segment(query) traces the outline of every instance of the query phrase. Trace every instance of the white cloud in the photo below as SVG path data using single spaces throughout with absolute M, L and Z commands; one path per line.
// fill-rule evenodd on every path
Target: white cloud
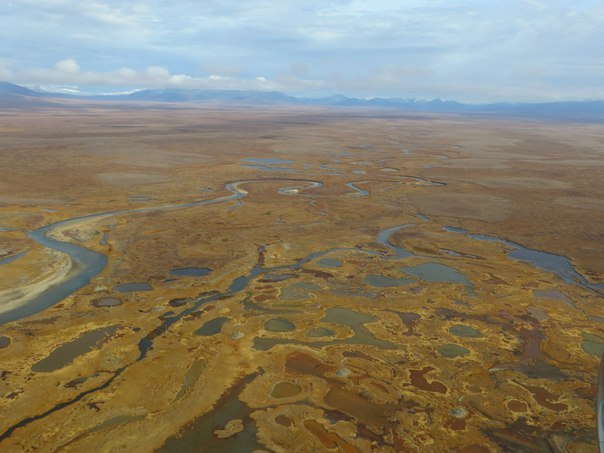
M 60 61 L 55 64 L 55 68 L 59 73 L 63 73 L 69 75 L 78 74 L 80 71 L 80 67 L 76 60 L 72 59 L 66 59 Z
M 272 90 L 288 90 L 292 84 L 293 80 L 289 80 L 287 84 L 280 84 L 276 81 L 263 76 L 243 78 L 214 74 L 203 77 L 196 77 L 182 73 L 173 74 L 166 68 L 154 66 L 138 71 L 128 68 L 123 68 L 110 72 L 101 72 L 85 71 L 81 69 L 77 61 L 73 59 L 65 59 L 56 63 L 52 69 L 32 68 L 18 73 L 4 72 L 0 66 L 0 75 L 4 75 L 3 79 L 35 86 L 46 86 L 48 91 L 72 91 L 80 87 L 92 86 L 115 87 L 159 88 L 164 87 L 210 89 Z
M 339 0 L 318 1 L 274 0 L 216 0 L 168 2 L 157 0 L 126 2 L 114 0 L 21 0 L 3 10 L 0 26 L 4 65 L 0 64 L 0 78 L 22 83 L 73 84 L 95 87 L 119 86 L 128 89 L 160 86 L 255 87 L 311 94 L 339 93 L 367 96 L 436 97 L 493 100 L 514 96 L 514 100 L 551 97 L 604 98 L 604 57 L 600 48 L 604 38 L 604 1 L 580 0 L 573 2 L 534 0 L 451 1 Z

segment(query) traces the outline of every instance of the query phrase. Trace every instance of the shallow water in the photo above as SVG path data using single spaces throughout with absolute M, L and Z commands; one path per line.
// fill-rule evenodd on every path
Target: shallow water
M 325 316 L 320 322 L 339 324 L 350 327 L 354 333 L 353 337 L 338 341 L 347 344 L 364 344 L 374 346 L 385 349 L 392 349 L 396 346 L 391 343 L 377 338 L 368 330 L 364 326 L 364 324 L 379 320 L 375 316 L 362 313 L 346 308 L 333 307 L 328 309 Z
M 278 188 L 277 192 L 282 195 L 286 195 L 290 196 L 293 195 L 297 195 L 302 190 L 315 188 L 319 188 L 323 185 L 321 182 L 313 181 L 303 181 L 306 185 L 298 185 L 287 187 Z
M 351 188 L 351 189 L 355 190 L 356 194 L 360 196 L 365 196 L 369 195 L 369 191 L 368 191 L 357 186 L 356 184 L 366 183 L 368 181 L 356 181 L 352 182 L 346 183 L 346 186 Z
M 321 290 L 321 287 L 315 284 L 306 282 L 296 282 L 282 289 L 280 294 L 279 299 L 283 301 L 296 301 L 305 300 L 311 298 L 312 296 L 311 292 Z
M 137 292 L 142 291 L 149 291 L 153 290 L 152 286 L 145 282 L 136 282 L 130 283 L 120 284 L 113 287 L 113 290 L 123 293 Z
M 253 349 L 265 351 L 282 344 L 299 345 L 303 345 L 316 348 L 341 344 L 358 345 L 360 344 L 374 346 L 383 349 L 395 349 L 397 346 L 387 341 L 376 338 L 369 330 L 364 327 L 364 324 L 378 320 L 378 318 L 374 316 L 361 313 L 345 308 L 333 307 L 328 309 L 325 316 L 321 321 L 322 322 L 337 324 L 349 327 L 353 330 L 354 336 L 347 338 L 322 341 L 307 342 L 278 338 L 270 338 L 254 337 Z M 333 332 L 331 329 L 325 329 L 325 333 L 328 331 Z
M 286 332 L 290 331 L 295 330 L 295 324 L 292 322 L 284 318 L 274 318 L 266 321 L 264 325 L 264 329 L 271 332 Z
M 0 314 L 0 324 L 29 316 L 53 305 L 89 283 L 92 278 L 100 273 L 106 265 L 107 257 L 102 254 L 71 243 L 60 241 L 46 236 L 47 233 L 61 225 L 69 225 L 71 221 L 67 220 L 40 228 L 28 234 L 29 237 L 43 246 L 68 254 L 78 267 L 78 272 L 61 282 L 48 288 L 38 295 L 20 306 L 10 311 Z
M 165 444 L 156 451 L 163 453 L 186 453 L 209 452 L 248 453 L 257 450 L 264 451 L 265 447 L 256 440 L 256 426 L 250 415 L 253 411 L 246 404 L 239 400 L 239 395 L 247 384 L 251 382 L 257 375 L 253 374 L 247 376 L 221 397 L 213 409 L 184 426 L 180 434 L 167 440 Z M 244 431 L 225 439 L 220 439 L 214 435 L 214 430 L 223 428 L 227 422 L 234 419 L 242 419 L 244 423 Z
M 318 338 L 329 337 L 335 335 L 334 331 L 330 329 L 321 327 L 317 327 L 319 328 L 313 328 L 306 331 L 306 336 L 310 337 L 311 338 Z
M 449 226 L 445 226 L 444 225 L 443 230 L 450 232 L 464 234 L 469 233 L 469 231 L 465 229 L 461 228 L 453 227 Z
M 563 293 L 557 290 L 534 290 L 533 295 L 538 298 L 542 298 L 549 299 L 559 300 L 569 305 L 574 307 L 574 303 L 572 299 L 571 299 Z
M 405 224 L 396 226 L 383 230 L 378 233 L 377 240 L 379 243 L 394 251 L 394 252 L 398 258 L 405 258 L 415 256 L 413 253 L 409 252 L 401 247 L 395 245 L 390 241 L 390 237 L 399 230 L 407 228 L 413 225 L 411 224 Z
M 297 385 L 293 383 L 285 381 L 283 381 L 274 385 L 274 386 L 271 392 L 271 396 L 279 399 L 292 397 L 300 394 L 302 389 Z
M 51 372 L 62 368 L 72 363 L 77 358 L 99 347 L 100 345 L 114 334 L 118 327 L 116 324 L 112 326 L 98 328 L 84 333 L 75 339 L 67 343 L 62 344 L 52 351 L 48 356 L 32 365 L 31 369 L 35 372 Z
M 577 271 L 567 257 L 528 248 L 517 243 L 496 237 L 480 234 L 469 234 L 468 230 L 451 227 L 442 227 L 446 231 L 463 234 L 467 237 L 483 241 L 494 242 L 506 245 L 512 250 L 507 255 L 516 260 L 528 263 L 542 270 L 555 274 L 567 283 L 587 288 L 600 294 L 604 293 L 599 284 L 590 284 L 585 277 Z
M 583 340 L 582 343 L 582 348 L 586 353 L 594 355 L 600 358 L 604 352 L 604 339 L 603 339 L 592 334 L 586 333 L 582 333 Z
M 471 283 L 466 276 L 466 275 L 454 268 L 438 263 L 429 262 L 421 264 L 415 266 L 405 267 L 401 269 L 405 274 L 414 276 L 426 282 L 443 282 L 463 284 L 467 288 L 468 292 L 473 293 Z
M 113 307 L 118 306 L 122 304 L 122 302 L 120 299 L 112 297 L 103 297 L 105 298 L 100 298 L 93 301 L 92 305 L 96 307 Z
M 199 277 L 207 275 L 213 271 L 209 268 L 199 267 L 183 267 L 181 268 L 175 268 L 170 270 L 170 274 L 176 276 L 180 276 Z
M 104 269 L 107 263 L 107 258 L 104 254 L 93 251 L 69 242 L 60 241 L 47 236 L 52 231 L 74 225 L 84 220 L 102 219 L 107 217 L 132 213 L 143 213 L 161 210 L 165 211 L 190 207 L 210 205 L 241 199 L 246 196 L 247 192 L 238 186 L 245 184 L 259 182 L 259 180 L 241 180 L 225 184 L 225 189 L 231 194 L 209 199 L 197 200 L 192 202 L 179 204 L 171 204 L 133 209 L 109 211 L 80 216 L 50 224 L 29 233 L 28 236 L 43 246 L 68 255 L 78 271 L 65 280 L 48 288 L 38 295 L 15 309 L 0 314 L 0 324 L 23 318 L 51 307 L 87 284 Z M 237 292 L 246 287 L 250 280 L 260 273 L 261 269 L 253 269 L 251 275 L 238 277 L 230 286 L 228 292 Z M 323 184 L 318 181 L 282 178 L 276 178 L 269 181 L 302 181 L 308 183 L 312 187 L 319 187 Z M 319 252 L 306 257 L 306 261 L 296 264 L 301 265 L 324 254 Z
M 456 336 L 464 338 L 479 338 L 483 336 L 480 331 L 470 326 L 458 324 L 451 327 L 449 330 L 450 333 Z
M 9 346 L 11 342 L 10 338 L 6 336 L 0 336 L 0 349 L 5 348 Z
M 466 355 L 470 353 L 469 350 L 461 346 L 454 344 L 444 344 L 446 345 L 441 345 L 436 348 L 440 355 L 446 358 L 454 358 Z
M 327 268 L 337 268 L 342 266 L 342 262 L 340 260 L 332 258 L 324 258 L 317 261 L 317 264 L 322 267 Z
M 227 317 L 218 317 L 206 322 L 201 328 L 197 329 L 194 333 L 195 335 L 206 336 L 212 336 L 217 334 L 221 332 L 222 326 L 231 319 Z
M 200 377 L 207 368 L 207 363 L 204 359 L 199 359 L 192 363 L 192 364 L 186 372 L 184 380 L 178 393 L 175 398 L 176 401 L 184 397 L 189 393 L 190 393 Z
M 243 167 L 256 169 L 259 170 L 270 172 L 277 172 L 294 173 L 294 170 L 290 169 L 291 168 L 279 167 L 271 167 L 260 165 L 243 165 Z
M 23 252 L 0 259 L 0 265 L 3 265 L 8 264 L 17 260 L 26 255 L 27 251 L 23 251 Z

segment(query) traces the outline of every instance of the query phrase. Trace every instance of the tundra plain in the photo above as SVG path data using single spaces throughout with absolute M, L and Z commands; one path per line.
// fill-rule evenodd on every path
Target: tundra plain
M 226 107 L 195 105 L 74 104 L 70 106 L 3 111 L 0 120 L 0 451 L 464 451 L 597 451 L 594 404 L 600 355 L 604 349 L 604 132 L 601 125 L 405 113 L 389 110 L 288 107 Z

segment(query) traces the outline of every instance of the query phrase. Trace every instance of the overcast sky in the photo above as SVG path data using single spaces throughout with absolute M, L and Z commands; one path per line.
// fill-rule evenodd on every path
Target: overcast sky
M 59 87 L 89 91 L 119 91 L 137 88 L 170 87 L 277 90 L 292 94 L 311 96 L 340 93 L 360 97 L 446 98 L 472 102 L 495 101 L 534 101 L 564 99 L 604 99 L 604 0 L 478 0 L 474 1 L 432 0 L 303 1 L 281 0 L 126 1 L 68 0 L 2 0 L 0 4 L 0 79 L 31 86 Z

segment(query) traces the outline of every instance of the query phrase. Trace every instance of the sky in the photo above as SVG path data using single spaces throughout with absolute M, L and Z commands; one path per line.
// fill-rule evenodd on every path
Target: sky
M 99 1 L 95 0 L 0 0 L 0 80 L 51 90 L 90 92 L 116 92 L 146 88 L 177 88 L 271 90 L 309 97 L 339 94 L 358 97 L 437 98 L 473 102 L 507 101 L 512 102 L 604 99 L 604 0 L 424 0 L 328 0 L 324 1 L 260 0 Z

